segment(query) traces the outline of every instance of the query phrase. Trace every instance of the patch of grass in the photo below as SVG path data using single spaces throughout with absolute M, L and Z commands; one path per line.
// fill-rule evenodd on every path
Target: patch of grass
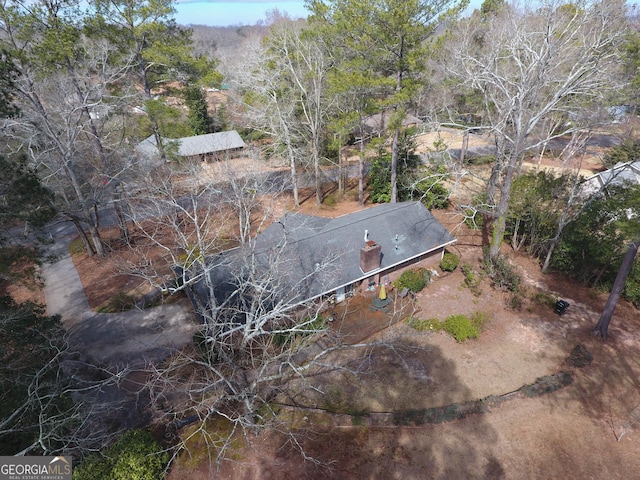
M 405 320 L 408 326 L 419 332 L 430 331 L 439 331 L 443 330 L 450 334 L 458 341 L 463 342 L 470 338 L 479 338 L 482 329 L 488 318 L 485 312 L 477 311 L 470 318 L 461 314 L 450 315 L 443 323 L 436 318 L 422 319 L 412 316 L 407 317 Z
M 505 257 L 499 256 L 495 259 L 490 259 L 488 255 L 485 255 L 484 269 L 491 279 L 493 285 L 497 288 L 514 293 L 518 293 L 522 282 L 522 278 L 515 267 L 510 264 Z
M 442 323 L 436 318 L 424 319 L 424 320 L 413 316 L 409 316 L 406 320 L 407 325 L 412 328 L 419 332 L 428 331 L 438 331 L 442 329 Z
M 184 443 L 184 447 L 179 456 L 179 463 L 186 468 L 195 469 L 210 458 L 214 458 L 220 449 L 224 447 L 226 450 L 225 455 L 231 459 L 239 459 L 237 452 L 241 446 L 241 438 L 233 438 L 230 443 L 228 440 L 233 431 L 233 424 L 221 416 L 214 416 L 207 420 L 204 427 L 198 422 L 184 429 L 180 435 Z
M 331 385 L 326 389 L 325 394 L 322 399 L 322 408 L 330 412 L 335 413 L 345 413 L 347 409 L 345 405 L 345 399 L 343 398 L 341 389 L 336 385 Z
M 69 245 L 69 253 L 72 255 L 80 255 L 87 252 L 86 251 L 83 241 L 78 237 L 71 241 Z
M 335 195 L 333 194 L 329 194 L 327 195 L 326 195 L 322 202 L 323 206 L 332 208 L 337 206 L 338 201 Z
M 322 331 L 326 328 L 326 319 L 323 315 L 318 315 L 313 318 L 311 317 L 307 317 L 300 322 L 300 327 L 295 331 L 283 331 L 274 333 L 273 336 L 274 343 L 279 346 L 287 346 L 292 345 L 295 341 L 300 340 L 313 334 Z
M 471 315 L 470 321 L 472 325 L 478 329 L 481 332 L 483 328 L 488 319 L 488 317 L 486 313 L 481 311 L 477 311 Z
M 351 417 L 353 427 L 354 426 L 362 426 L 366 425 L 366 421 L 365 416 L 361 415 L 355 415 Z
M 495 155 L 474 155 L 466 157 L 465 161 L 470 165 L 483 165 L 490 164 L 495 162 Z
M 512 293 L 506 300 L 506 304 L 507 308 L 514 311 L 518 311 L 522 309 L 523 305 L 523 300 L 522 296 L 518 293 Z
M 583 368 L 591 364 L 593 360 L 593 356 L 586 348 L 583 344 L 578 344 L 572 349 L 568 358 L 567 362 L 570 366 L 578 368 Z
M 533 303 L 541 306 L 545 308 L 554 308 L 554 307 L 558 300 L 558 297 L 547 292 L 537 291 L 530 297 L 532 302 Z
M 353 400 L 350 396 L 346 395 L 338 385 L 331 385 L 326 389 L 323 397 L 321 407 L 328 412 L 335 413 L 346 414 L 355 417 L 365 417 L 368 415 L 368 411 L 358 407 L 353 404 Z

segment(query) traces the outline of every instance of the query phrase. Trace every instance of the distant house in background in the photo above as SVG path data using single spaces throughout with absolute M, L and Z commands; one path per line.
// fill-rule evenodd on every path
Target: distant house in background
M 204 161 L 225 159 L 235 156 L 244 149 L 245 144 L 236 130 L 208 134 L 174 139 L 163 139 L 167 146 L 173 144 L 177 146 L 177 155 L 182 158 L 189 159 L 198 159 Z M 159 158 L 160 154 L 154 136 L 150 136 L 135 147 L 138 155 L 148 159 Z
M 240 285 L 250 274 L 264 279 L 258 283 L 253 276 L 250 283 L 269 293 L 270 301 L 276 304 L 294 306 L 325 296 L 334 295 L 338 301 L 364 281 L 381 281 L 383 275 L 423 260 L 430 266 L 437 266 L 447 246 L 457 241 L 434 216 L 419 202 L 384 204 L 335 218 L 318 217 L 299 213 L 289 213 L 257 235 L 254 249 L 248 252 L 238 247 L 208 258 L 209 266 L 206 279 L 200 272 L 191 272 L 200 279 L 192 284 L 188 292 L 196 310 L 202 317 L 209 304 L 208 296 L 212 286 L 218 305 L 228 302 L 232 296 L 238 296 Z
M 612 186 L 618 186 L 626 183 L 635 184 L 640 184 L 640 161 L 631 161 L 633 162 L 620 163 L 609 169 L 598 173 L 588 178 L 582 183 L 580 191 L 582 198 L 587 198 L 599 192 L 604 188 Z

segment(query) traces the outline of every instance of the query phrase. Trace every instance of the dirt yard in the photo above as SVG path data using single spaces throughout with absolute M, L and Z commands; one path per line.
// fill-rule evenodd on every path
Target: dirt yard
M 340 410 L 353 415 L 328 415 L 304 415 L 309 428 L 301 428 L 299 439 L 307 455 L 318 462 L 306 461 L 285 437 L 275 433 L 263 433 L 246 446 L 236 445 L 232 459 L 216 472 L 205 462 L 192 469 L 175 465 L 168 478 L 288 479 L 312 478 L 333 479 L 500 479 L 617 479 L 637 478 L 640 467 L 640 352 L 638 338 L 640 320 L 637 309 L 623 302 L 617 308 L 606 345 L 589 334 L 607 297 L 553 274 L 542 275 L 536 261 L 508 249 L 504 251 L 526 280 L 526 297 L 520 310 L 507 309 L 508 296 L 483 282 L 479 297 L 463 286 L 464 280 L 461 270 L 438 276 L 415 300 L 415 317 L 443 319 L 450 314 L 483 312 L 488 319 L 480 339 L 458 344 L 445 333 L 418 332 L 402 321 L 368 312 L 365 300 L 356 298 L 342 307 L 347 314 L 338 316 L 331 327 L 355 338 L 392 345 L 359 352 L 344 360 L 361 367 L 360 379 L 337 373 L 322 378 L 324 396 L 306 396 L 308 408 Z M 418 426 L 396 426 L 375 420 L 402 411 L 443 406 L 508 394 L 540 377 L 568 369 L 574 382 L 553 393 L 532 398 L 516 395 L 502 403 L 489 403 L 484 412 L 448 422 Z M 99 305 L 123 288 L 135 288 L 130 278 L 120 277 L 114 263 L 78 257 L 74 259 L 92 305 Z M 434 212 L 459 240 L 452 251 L 478 270 L 480 266 L 479 235 L 459 224 L 459 218 L 449 212 Z M 314 215 L 337 216 L 359 208 L 349 195 L 335 207 L 315 206 L 310 194 L 300 210 Z M 572 348 L 582 343 L 593 356 L 593 362 L 582 370 L 568 366 L 566 360 Z M 563 298 L 571 304 L 565 315 L 559 317 L 539 297 Z M 281 208 L 291 208 L 290 202 L 284 201 Z
M 352 367 L 361 367 L 359 378 L 340 373 L 329 374 L 321 379 L 324 395 L 306 396 L 309 411 L 299 412 L 301 443 L 308 455 L 320 463 L 306 462 L 285 436 L 265 432 L 245 447 L 238 447 L 220 471 L 214 471 L 205 463 L 194 469 L 184 469 L 177 465 L 168 478 L 288 479 L 311 478 L 360 479 L 365 478 L 432 479 L 543 479 L 560 478 L 573 479 L 636 478 L 640 467 L 640 351 L 637 341 L 640 321 L 637 310 L 625 302 L 618 306 L 606 345 L 589 334 L 607 298 L 556 275 L 542 275 L 538 265 L 527 256 L 505 250 L 526 280 L 526 297 L 520 311 L 506 308 L 507 295 L 483 283 L 478 297 L 464 287 L 461 269 L 437 278 L 414 300 L 418 317 L 443 319 L 450 314 L 484 312 L 489 320 L 479 340 L 458 343 L 444 333 L 418 332 L 403 322 L 368 312 L 366 300 L 355 298 L 343 307 L 347 315 L 338 315 L 332 326 L 354 340 L 383 341 L 395 348 L 380 347 L 343 358 Z M 448 422 L 418 426 L 395 426 L 385 423 L 394 412 L 435 407 L 504 395 L 561 370 L 571 371 L 573 383 L 553 393 L 532 398 L 520 395 L 496 404 L 489 403 L 484 413 Z M 438 218 L 452 230 L 459 240 L 453 251 L 464 261 L 479 269 L 480 253 L 478 234 L 458 225 L 457 216 L 437 211 Z M 582 370 L 568 366 L 566 360 L 572 348 L 582 343 L 593 356 L 593 362 Z M 353 203 L 343 202 L 335 210 L 304 204 L 303 212 L 322 215 L 339 215 L 357 208 Z M 563 298 L 571 304 L 564 316 L 554 314 L 551 306 L 536 298 L 535 293 L 543 293 L 542 298 Z M 346 412 L 352 415 L 324 414 L 323 409 Z

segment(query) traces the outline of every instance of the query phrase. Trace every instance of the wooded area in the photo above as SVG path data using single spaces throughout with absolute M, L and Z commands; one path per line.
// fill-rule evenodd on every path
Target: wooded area
M 35 230 L 55 218 L 73 223 L 88 255 L 106 259 L 111 254 L 102 227 L 115 226 L 132 253 L 125 268 L 162 292 L 178 293 L 213 270 L 211 257 L 233 246 L 255 255 L 255 236 L 273 221 L 274 202 L 289 192 L 298 208 L 301 188 L 312 187 L 317 206 L 328 200 L 326 184 L 335 184 L 335 195 L 345 195 L 349 180 L 357 181 L 358 203 L 420 200 L 429 208 L 449 208 L 464 223 L 484 230 L 486 273 L 499 275 L 505 261 L 501 252 L 505 240 L 539 260 L 543 271 L 559 270 L 593 287 L 612 289 L 612 296 L 593 332 L 604 339 L 619 296 L 640 305 L 640 268 L 637 264 L 639 185 L 619 181 L 585 197 L 579 161 L 594 135 L 616 131 L 622 140 L 603 157 L 602 170 L 619 161 L 637 160 L 636 132 L 611 113 L 623 105 L 628 118 L 635 119 L 640 79 L 640 33 L 637 12 L 621 0 L 517 2 L 485 0 L 480 9 L 464 15 L 466 0 L 308 0 L 309 19 L 294 21 L 274 11 L 264 26 L 231 28 L 185 27 L 175 24 L 173 0 L 42 0 L 26 3 L 10 0 L 0 4 L 0 136 L 0 225 L 7 230 L 26 224 Z M 191 347 L 176 353 L 149 373 L 150 410 L 156 425 L 176 424 L 188 417 L 203 432 L 220 459 L 239 431 L 248 437 L 268 428 L 285 432 L 296 442 L 293 430 L 272 408 L 272 399 L 298 388 L 314 388 L 309 374 L 337 350 L 372 347 L 358 344 L 345 346 L 340 339 L 328 336 L 321 305 L 280 303 L 275 296 L 282 251 L 273 254 L 273 269 L 266 275 L 249 264 L 235 280 L 233 293 L 221 301 L 210 284 L 203 330 Z M 67 348 L 58 321 L 33 305 L 20 306 L 7 299 L 2 325 L 24 318 L 43 321 L 52 343 L 45 348 L 41 337 L 32 339 L 43 352 L 6 397 L 16 408 L 1 411 L 0 437 L 9 438 L 2 454 L 74 452 L 81 456 L 111 443 L 112 433 L 97 437 L 78 398 L 101 386 L 50 381 L 34 390 L 31 382 L 71 368 L 60 360 Z M 265 165 L 286 166 L 278 175 L 228 169 L 216 179 L 204 177 L 203 161 L 180 158 L 174 139 L 236 129 L 247 145 L 242 155 Z M 484 138 L 490 146 L 483 154 L 434 142 L 425 155 L 416 153 L 417 135 L 445 128 Z M 38 431 L 35 411 L 53 418 L 65 411 L 84 428 L 53 420 Z M 151 137 L 159 155 L 143 158 L 135 147 Z M 229 430 L 218 437 L 206 429 L 223 417 Z M 339 258 L 317 259 L 319 270 L 335 268 Z M 12 329 L 12 346 L 0 358 L 12 358 L 20 336 Z M 10 384 L 12 372 L 3 370 L 0 385 Z M 543 160 L 553 161 L 554 168 L 542 169 Z

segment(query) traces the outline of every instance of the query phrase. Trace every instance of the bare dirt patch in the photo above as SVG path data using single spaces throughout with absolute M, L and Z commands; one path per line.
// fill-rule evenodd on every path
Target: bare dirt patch
M 460 270 L 436 278 L 415 300 L 416 316 L 442 319 L 453 313 L 485 312 L 489 319 L 479 340 L 458 344 L 446 334 L 415 331 L 402 321 L 371 313 L 363 302 L 358 315 L 351 315 L 348 330 L 359 333 L 358 339 L 380 340 L 398 346 L 395 352 L 388 349 L 368 350 L 365 356 L 354 355 L 351 360 L 368 364 L 360 380 L 338 375 L 326 379 L 326 397 L 309 398 L 315 407 L 340 406 L 347 416 L 313 417 L 300 439 L 307 454 L 321 461 L 320 465 L 305 462 L 283 435 L 266 431 L 245 447 L 239 446 L 232 453 L 234 460 L 215 471 L 206 461 L 188 468 L 177 466 L 168 478 L 272 478 L 276 479 L 323 478 L 355 479 L 366 478 L 510 478 L 635 478 L 640 468 L 637 414 L 640 403 L 640 352 L 638 348 L 639 319 L 636 308 L 624 302 L 618 306 L 606 345 L 589 334 L 607 297 L 554 274 L 542 275 L 536 262 L 525 256 L 507 249 L 509 259 L 525 277 L 531 299 L 536 291 L 568 300 L 571 305 L 564 316 L 556 316 L 549 305 L 530 300 L 518 312 L 507 308 L 508 295 L 482 283 L 479 297 L 464 287 Z M 595 358 L 591 366 L 572 370 L 574 383 L 552 394 L 535 398 L 520 398 L 494 406 L 484 413 L 445 423 L 415 427 L 371 425 L 365 414 L 445 405 L 505 394 L 561 369 L 573 346 L 582 342 Z M 91 303 L 96 306 L 119 290 L 133 287 L 131 278 L 121 277 L 115 262 L 84 258 L 76 264 Z M 434 212 L 459 240 L 453 251 L 478 269 L 481 255 L 479 234 L 459 224 L 459 218 L 449 212 Z M 337 216 L 361 208 L 348 195 L 334 207 L 316 206 L 310 190 L 300 211 L 316 215 Z M 281 208 L 290 209 L 290 200 L 284 200 Z
M 507 309 L 509 295 L 483 283 L 478 297 L 465 287 L 460 270 L 439 277 L 415 299 L 416 316 L 443 318 L 452 313 L 485 312 L 489 319 L 480 339 L 459 344 L 444 333 L 417 332 L 401 321 L 366 313 L 366 300 L 352 300 L 358 313 L 344 318 L 343 327 L 349 332 L 361 332 L 372 341 L 385 341 L 395 349 L 379 347 L 342 359 L 362 368 L 358 377 L 337 373 L 326 376 L 323 395 L 307 397 L 312 413 L 301 412 L 298 423 L 301 442 L 307 454 L 321 461 L 318 465 L 305 461 L 284 435 L 268 431 L 253 439 L 250 447 L 236 449 L 234 459 L 217 472 L 204 464 L 187 472 L 178 466 L 170 478 L 265 478 L 283 479 L 316 478 L 356 479 L 365 478 L 494 478 L 517 479 L 544 478 L 635 478 L 640 464 L 637 445 L 640 398 L 640 354 L 637 341 L 640 324 L 636 308 L 624 302 L 619 305 L 606 345 L 589 334 L 607 297 L 558 275 L 542 275 L 537 263 L 523 254 L 506 250 L 510 260 L 525 277 L 527 293 L 521 310 Z M 389 412 L 449 405 L 507 394 L 542 377 L 569 369 L 573 383 L 553 393 L 532 398 L 520 395 L 502 403 L 488 403 L 485 412 L 448 422 L 409 427 L 379 424 L 373 412 Z M 465 261 L 480 269 L 481 252 L 478 234 L 458 225 L 456 217 L 446 212 L 436 212 L 441 221 L 457 232 L 459 243 L 453 250 Z M 593 363 L 581 369 L 570 367 L 566 361 L 572 349 L 582 343 L 593 356 Z M 563 298 L 571 304 L 564 316 L 555 315 L 549 299 Z M 339 411 L 338 415 L 317 413 L 323 410 Z

